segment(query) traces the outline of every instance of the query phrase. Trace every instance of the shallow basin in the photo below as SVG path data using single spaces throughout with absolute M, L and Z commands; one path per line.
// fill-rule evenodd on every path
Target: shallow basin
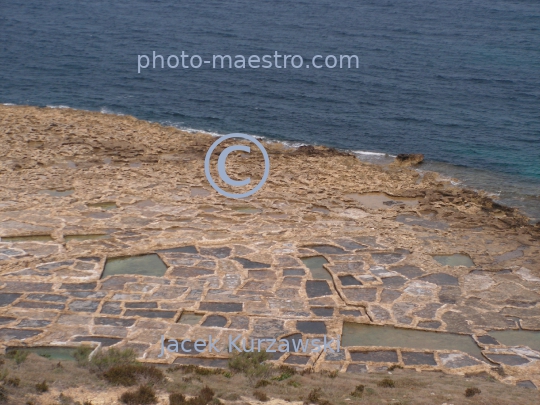
M 50 196 L 57 197 L 64 197 L 73 194 L 74 190 L 69 190 L 61 191 L 49 189 L 45 189 L 47 190 L 41 190 L 40 189 L 39 194 L 46 194 Z
M 22 352 L 34 353 L 40 356 L 48 358 L 52 360 L 67 361 L 71 361 L 75 360 L 74 355 L 77 348 L 71 347 L 14 347 L 10 347 L 6 349 L 6 353 L 17 351 Z
M 478 359 L 485 360 L 481 353 L 481 351 L 471 336 L 448 333 L 431 332 L 427 331 L 398 328 L 391 326 L 385 326 L 371 325 L 348 322 L 344 322 L 342 336 L 342 346 L 373 346 L 399 348 L 421 349 L 430 350 L 458 350 L 466 353 Z
M 46 242 L 53 241 L 52 237 L 49 235 L 30 235 L 26 236 L 3 237 L 0 238 L 1 242 L 24 242 L 33 241 Z
M 507 346 L 527 346 L 533 350 L 540 351 L 540 331 L 512 330 L 506 330 L 502 331 L 492 331 L 488 332 L 489 336 L 493 337 L 500 343 Z
M 204 196 L 202 197 L 211 195 L 210 191 L 209 191 L 202 187 L 191 187 L 190 191 L 191 197 Z
M 261 210 L 257 208 L 251 207 L 232 207 L 231 209 L 238 212 L 249 214 L 256 214 L 261 212 Z
M 88 234 L 84 235 L 64 235 L 64 239 L 66 242 L 73 241 L 97 240 L 104 239 L 109 239 L 111 235 L 103 234 Z
M 184 312 L 178 321 L 178 323 L 183 324 L 192 325 L 196 325 L 200 322 L 204 315 L 192 313 Z
M 353 199 L 354 199 L 367 208 L 374 209 L 388 209 L 394 206 L 405 205 L 410 206 L 414 206 L 418 204 L 418 200 L 417 199 L 401 197 L 395 197 L 389 196 L 383 193 L 367 193 L 365 194 L 350 194 L 346 196 Z
M 468 255 L 458 254 L 454 254 L 452 255 L 434 255 L 433 258 L 440 264 L 444 266 L 458 267 L 459 266 L 471 267 L 476 266 L 472 260 Z
M 313 279 L 320 280 L 332 280 L 332 276 L 330 274 L 323 266 L 329 262 L 322 256 L 316 256 L 314 257 L 309 257 L 301 259 L 305 266 L 308 267 L 312 275 Z
M 147 254 L 149 255 L 119 257 L 115 258 L 107 259 L 103 273 L 102 278 L 113 275 L 128 274 L 154 276 L 163 276 L 167 269 L 167 267 L 157 254 Z
M 87 206 L 91 208 L 100 208 L 105 210 L 109 210 L 118 208 L 115 202 L 99 202 L 97 203 L 88 203 Z

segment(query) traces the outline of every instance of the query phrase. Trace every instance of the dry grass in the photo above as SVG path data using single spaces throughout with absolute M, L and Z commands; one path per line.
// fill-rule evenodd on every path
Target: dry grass
M 126 364 L 124 365 L 112 366 L 107 371 L 102 374 L 106 381 L 114 385 L 132 386 L 138 383 L 144 382 L 154 384 L 164 381 L 164 375 L 162 371 L 154 366 L 142 364 Z
M 376 374 L 339 374 L 334 377 L 333 373 L 295 373 L 293 369 L 286 368 L 269 370 L 269 376 L 256 379 L 239 371 L 213 371 L 208 373 L 197 367 L 175 367 L 167 370 L 167 378 L 153 383 L 153 388 L 163 404 L 168 404 L 169 394 L 176 394 L 177 402 L 172 405 L 198 405 L 204 402 L 189 402 L 200 396 L 207 385 L 213 392 L 212 396 L 205 393 L 208 403 L 216 404 L 217 400 L 247 402 L 254 400 L 253 392 L 262 390 L 270 398 L 305 402 L 313 390 L 319 388 L 318 405 L 330 400 L 333 405 L 379 404 L 426 405 L 440 404 L 481 405 L 529 405 L 538 404 L 538 391 L 502 384 L 488 378 L 453 376 L 435 372 L 423 372 L 395 369 L 390 376 L 387 372 Z M 25 405 L 30 401 L 37 405 L 58 405 L 60 392 L 83 404 L 87 401 L 99 398 L 110 398 L 110 402 L 99 403 L 114 403 L 126 389 L 109 383 L 100 376 L 103 372 L 91 370 L 92 366 L 79 367 L 75 361 L 61 363 L 59 368 L 57 360 L 50 360 L 30 353 L 26 361 L 17 365 L 15 359 L 0 356 L 0 378 L 0 401 L 12 405 Z M 376 385 L 386 377 L 392 378 L 395 388 L 383 388 Z M 41 393 L 36 392 L 36 384 L 42 383 L 45 374 L 49 392 Z M 482 393 L 469 397 L 465 397 L 466 388 L 477 387 Z M 20 384 L 7 384 L 8 379 L 18 380 Z

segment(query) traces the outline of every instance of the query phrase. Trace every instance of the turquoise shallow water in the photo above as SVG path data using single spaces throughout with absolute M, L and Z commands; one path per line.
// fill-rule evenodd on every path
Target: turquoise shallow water
M 540 3 L 536 0 L 520 0 L 392 1 L 368 0 L 337 2 L 322 0 L 287 2 L 250 2 L 246 0 L 193 2 L 122 0 L 118 2 L 59 0 L 52 4 L 31 0 L 23 3 L 3 2 L 0 20 L 2 43 L 0 50 L 0 103 L 61 106 L 126 114 L 183 128 L 195 128 L 218 133 L 243 132 L 294 143 L 321 144 L 359 152 L 362 158 L 383 160 L 385 155 L 366 155 L 360 151 L 394 154 L 401 153 L 424 153 L 428 161 L 425 167 L 459 179 L 467 186 L 486 189 L 507 204 L 519 206 L 535 218 L 540 218 Z M 205 66 L 199 69 L 150 69 L 137 74 L 137 54 L 151 54 L 154 50 L 159 54 L 198 54 L 206 58 L 214 54 L 298 54 L 308 60 L 314 55 L 358 54 L 360 68 L 351 70 L 325 69 L 215 69 Z

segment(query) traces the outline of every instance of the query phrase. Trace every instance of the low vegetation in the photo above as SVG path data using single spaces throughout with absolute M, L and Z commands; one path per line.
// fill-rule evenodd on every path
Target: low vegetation
M 120 397 L 121 402 L 127 405 L 149 405 L 157 403 L 157 397 L 155 392 L 153 388 L 145 385 L 140 385 L 136 390 L 124 392 Z
M 330 370 L 318 372 L 308 369 L 304 371 L 288 366 L 276 366 L 267 361 L 267 356 L 248 353 L 237 354 L 231 359 L 229 369 L 206 368 L 195 365 L 181 365 L 161 366 L 138 362 L 134 352 L 128 349 L 101 349 L 88 358 L 93 348 L 83 347 L 75 352 L 76 361 L 60 361 L 30 353 L 25 357 L 12 352 L 8 355 L 0 356 L 0 404 L 27 405 L 88 405 L 118 401 L 125 405 L 213 405 L 233 401 L 243 404 L 257 401 L 262 402 L 278 399 L 317 405 L 347 405 L 379 403 L 407 405 L 458 404 L 471 405 L 479 403 L 494 405 L 512 404 L 531 405 L 538 403 L 537 391 L 498 383 L 489 376 L 470 375 L 466 378 L 438 373 L 418 373 L 407 369 L 393 368 L 392 375 L 377 373 L 368 374 L 338 373 Z
M 42 393 L 49 391 L 49 387 L 46 381 L 45 380 L 41 382 L 36 384 L 35 387 L 37 391 L 37 392 Z
M 323 392 L 321 388 L 315 388 L 308 394 L 307 398 L 304 402 L 304 405 L 314 404 L 321 405 L 331 405 L 331 403 L 327 400 L 322 397 L 323 396 Z
M 354 392 L 353 390 L 350 394 L 350 396 L 360 398 L 364 395 L 365 386 L 361 384 L 355 387 Z
M 378 382 L 377 385 L 377 386 L 385 388 L 395 388 L 395 382 L 391 378 L 385 377 L 385 378 Z
M 258 383 L 255 384 L 255 388 L 258 388 L 265 387 L 271 384 L 271 382 L 267 380 L 263 379 L 256 382 Z
M 111 349 L 98 351 L 87 363 L 93 371 L 97 371 L 104 372 L 114 366 L 123 366 L 137 364 L 136 357 L 136 353 L 131 349 L 123 349 L 109 348 Z
M 167 368 L 167 372 L 171 373 L 179 370 L 185 373 L 192 373 L 203 376 L 222 374 L 224 375 L 229 374 L 225 371 L 221 369 L 204 368 L 197 365 L 177 365 Z
M 126 364 L 124 365 L 118 365 L 112 366 L 106 371 L 103 374 L 104 379 L 114 385 L 132 386 L 135 385 L 143 380 L 147 383 L 155 384 L 164 381 L 164 375 L 162 371 L 154 366 L 142 364 Z
M 481 393 L 481 391 L 479 388 L 475 387 L 470 387 L 465 390 L 465 396 L 468 397 L 472 397 L 476 395 Z
M 74 351 L 73 355 L 79 366 L 83 367 L 88 365 L 89 363 L 89 356 L 90 354 L 93 350 L 94 349 L 88 346 L 80 346 Z
M 198 395 L 188 399 L 186 399 L 186 396 L 180 393 L 174 393 L 169 395 L 169 405 L 207 405 L 212 403 L 217 405 L 221 402 L 215 398 L 215 394 L 213 390 L 207 386 L 204 386 L 200 391 Z
M 297 373 L 295 369 L 291 367 L 285 366 L 281 366 L 276 369 L 280 373 L 272 378 L 272 380 L 279 381 L 283 381 L 290 378 L 296 374 Z
M 27 358 L 29 353 L 26 351 L 19 350 L 15 350 L 7 353 L 7 357 L 14 360 L 17 365 L 19 365 L 24 362 Z
M 259 401 L 264 402 L 268 401 L 269 399 L 268 395 L 264 392 L 259 390 L 255 390 L 253 393 L 253 397 Z
M 270 376 L 272 372 L 272 366 L 265 361 L 269 359 L 269 354 L 263 351 L 259 352 L 246 352 L 238 353 L 232 356 L 229 361 L 229 368 L 234 371 L 242 373 L 251 379 L 255 379 L 266 378 Z

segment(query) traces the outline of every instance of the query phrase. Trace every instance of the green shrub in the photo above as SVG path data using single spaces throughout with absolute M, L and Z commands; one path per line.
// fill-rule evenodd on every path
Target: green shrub
M 297 372 L 294 368 L 287 366 L 280 366 L 278 369 L 281 373 L 271 379 L 277 381 L 282 381 L 287 379 L 290 378 L 296 374 L 297 374 Z
M 17 365 L 19 365 L 25 361 L 29 354 L 29 352 L 20 350 L 15 350 L 7 353 L 7 357 L 14 360 L 15 361 Z
M 164 375 L 162 371 L 154 366 L 147 365 L 134 363 L 136 364 L 130 364 L 116 365 L 111 367 L 101 375 L 110 383 L 116 385 L 131 386 L 137 384 L 138 380 L 142 378 L 146 379 L 147 382 L 156 383 L 160 382 L 164 380 Z
M 177 367 L 176 366 L 175 370 L 181 370 L 185 373 L 193 373 L 204 376 L 218 374 L 223 374 L 223 370 L 219 369 L 215 369 L 207 368 L 196 365 L 181 365 Z
M 137 390 L 133 391 L 128 391 L 123 393 L 120 398 L 121 402 L 128 405 L 148 405 L 157 403 L 157 398 L 155 392 L 153 388 L 149 386 L 141 385 Z
M 90 362 L 91 367 L 98 370 L 102 372 L 114 366 L 131 364 L 136 363 L 136 353 L 130 348 L 121 350 L 121 349 L 111 348 L 105 351 L 101 350 L 94 355 Z
M 269 398 L 265 392 L 257 390 L 253 392 L 253 395 L 258 401 L 265 402 L 269 400 Z
M 244 352 L 233 355 L 229 360 L 229 368 L 234 371 L 243 373 L 250 378 L 262 378 L 267 377 L 271 374 L 272 366 L 264 362 L 269 359 L 269 354 L 263 351 L 261 352 Z
M 468 397 L 472 397 L 477 394 L 480 394 L 481 392 L 481 390 L 479 388 L 475 387 L 470 387 L 472 388 L 467 388 L 465 392 L 465 396 Z
M 93 350 L 93 348 L 88 346 L 79 346 L 73 353 L 73 357 L 74 357 L 78 365 L 82 367 L 88 365 L 89 363 L 89 356 L 90 354 Z
M 44 379 L 44 381 L 35 385 L 36 390 L 41 393 L 47 392 L 49 389 L 49 387 L 46 381 Z
M 377 383 L 377 386 L 385 388 L 395 388 L 395 382 L 391 379 L 387 377 L 385 377 L 385 378 Z

